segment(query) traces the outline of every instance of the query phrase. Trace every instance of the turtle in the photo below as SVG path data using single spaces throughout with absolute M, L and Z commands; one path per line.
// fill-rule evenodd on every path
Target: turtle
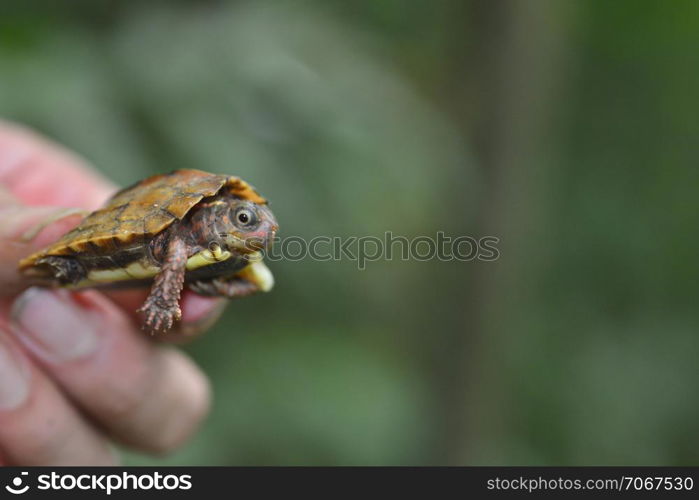
M 80 224 L 53 244 L 19 261 L 20 272 L 37 283 L 70 288 L 151 286 L 149 294 L 139 311 L 143 313 L 143 328 L 151 332 L 168 331 L 181 316 L 179 301 L 182 289 L 186 287 L 201 295 L 235 298 L 271 290 L 274 284 L 272 273 L 263 263 L 263 256 L 273 243 L 278 225 L 267 201 L 249 184 L 238 177 L 208 173 L 200 170 L 184 169 L 149 177 L 117 192 L 103 207 L 87 215 Z

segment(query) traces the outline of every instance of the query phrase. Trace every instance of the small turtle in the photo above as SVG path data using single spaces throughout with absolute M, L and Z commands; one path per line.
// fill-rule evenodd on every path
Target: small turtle
M 116 193 L 103 208 L 88 215 L 81 224 L 52 245 L 20 261 L 19 268 L 23 274 L 42 283 L 74 288 L 102 286 L 134 286 L 152 283 L 150 293 L 140 310 L 144 313 L 144 328 L 152 332 L 168 330 L 181 316 L 179 300 L 184 285 L 201 295 L 233 298 L 271 289 L 274 283 L 272 274 L 262 261 L 262 252 L 272 244 L 278 225 L 264 198 L 251 186 L 237 177 L 218 175 L 196 170 L 178 170 L 168 174 L 152 176 Z

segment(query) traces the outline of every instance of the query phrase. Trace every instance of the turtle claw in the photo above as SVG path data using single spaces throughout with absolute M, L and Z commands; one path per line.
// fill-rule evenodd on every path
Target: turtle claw
M 138 311 L 144 313 L 144 317 L 142 329 L 152 334 L 166 332 L 172 328 L 174 322 L 181 319 L 181 311 L 178 305 L 166 307 L 148 300 L 144 304 Z

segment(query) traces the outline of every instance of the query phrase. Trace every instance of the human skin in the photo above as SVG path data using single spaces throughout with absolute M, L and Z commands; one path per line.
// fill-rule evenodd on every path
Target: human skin
M 207 378 L 189 358 L 168 343 L 190 339 L 214 323 L 224 309 L 224 299 L 204 298 L 186 290 L 182 297 L 182 321 L 170 332 L 151 337 L 140 330 L 136 310 L 146 298 L 147 289 L 103 293 L 92 290 L 77 292 L 32 287 L 16 272 L 19 259 L 49 244 L 79 223 L 83 215 L 74 208 L 91 211 L 98 207 L 117 189 L 77 156 L 23 128 L 0 121 L 0 329 L 0 462 L 9 465 L 115 465 L 120 461 L 113 444 L 153 453 L 171 452 L 183 443 L 196 429 L 207 413 L 211 397 Z

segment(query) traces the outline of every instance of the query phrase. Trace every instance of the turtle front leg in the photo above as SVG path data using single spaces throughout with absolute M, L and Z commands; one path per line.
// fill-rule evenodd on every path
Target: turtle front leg
M 144 313 L 144 321 L 143 328 L 151 333 L 169 330 L 175 321 L 181 319 L 181 311 L 179 305 L 180 296 L 184 283 L 187 259 L 187 248 L 184 240 L 173 235 L 168 244 L 165 257 L 160 271 L 155 277 L 148 297 L 139 311 Z

